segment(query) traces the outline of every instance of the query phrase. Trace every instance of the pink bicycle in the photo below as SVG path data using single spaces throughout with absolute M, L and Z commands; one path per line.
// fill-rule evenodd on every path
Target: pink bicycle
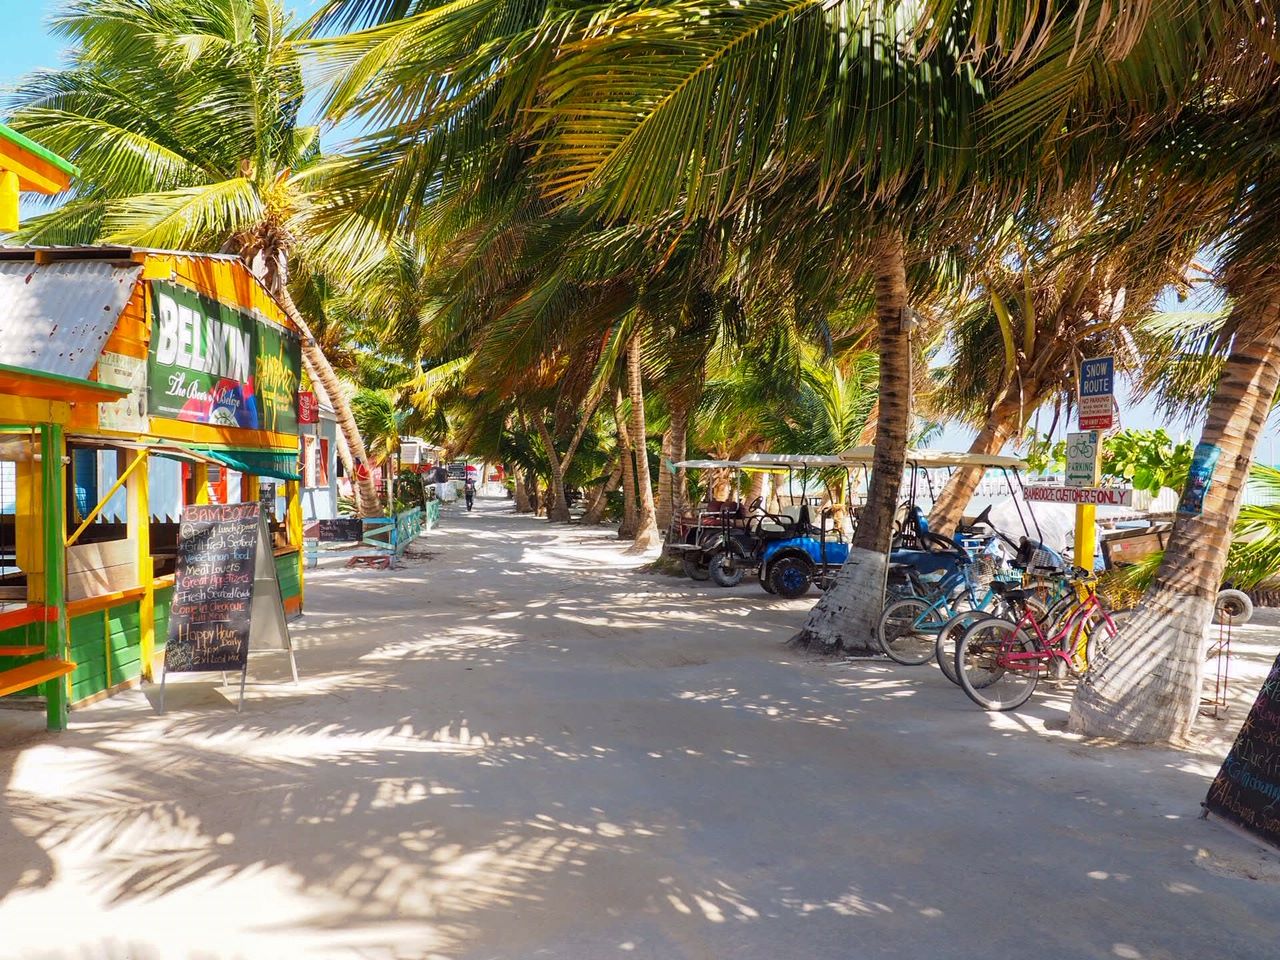
M 1118 632 L 1114 621 L 1096 594 L 1096 577 L 1078 568 L 1071 579 L 1077 598 L 1061 614 L 1042 626 L 1026 605 L 1016 621 L 994 617 L 983 618 L 968 627 L 956 648 L 956 671 L 962 689 L 978 705 L 993 712 L 1015 709 L 1031 698 L 1041 677 L 1052 674 L 1086 680 L 1092 667 L 1107 655 L 1108 649 Z M 1025 600 L 1031 592 L 1017 589 L 1006 593 L 1005 598 L 1013 603 Z

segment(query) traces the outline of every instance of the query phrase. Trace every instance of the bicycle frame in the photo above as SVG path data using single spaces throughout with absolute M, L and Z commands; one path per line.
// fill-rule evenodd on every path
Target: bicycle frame
M 1095 611 L 1100 613 L 1108 629 L 1113 632 L 1117 629 L 1114 620 L 1090 587 L 1085 597 L 1079 601 L 1059 627 L 1047 635 L 1028 610 L 1023 611 L 1005 643 L 1012 643 L 1020 630 L 1032 637 L 1038 649 L 1030 651 L 1016 650 L 1002 650 L 996 657 L 996 664 L 1003 668 L 1021 670 L 1040 669 L 1041 665 L 1060 659 L 1072 675 L 1080 675 L 1090 668 L 1086 661 L 1084 671 L 1077 669 L 1074 654 L 1081 641 L 1085 623 Z

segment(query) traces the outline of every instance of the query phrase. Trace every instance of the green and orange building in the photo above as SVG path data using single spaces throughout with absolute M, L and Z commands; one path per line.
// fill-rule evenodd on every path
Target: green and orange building
M 162 652 L 172 591 L 179 514 L 189 503 L 261 501 L 269 516 L 285 610 L 300 613 L 303 599 L 302 514 L 299 493 L 297 404 L 301 341 L 283 311 L 253 274 L 235 257 L 105 246 L 46 248 L 0 247 L 0 696 L 45 698 L 49 729 L 65 727 L 68 709 L 150 678 Z M 74 169 L 0 126 L 0 218 L 17 205 L 8 187 L 52 193 L 65 188 Z

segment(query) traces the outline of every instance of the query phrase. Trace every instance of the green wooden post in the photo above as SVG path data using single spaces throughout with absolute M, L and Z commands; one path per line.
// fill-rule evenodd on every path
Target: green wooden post
M 64 500 L 63 461 L 65 450 L 63 426 L 56 424 L 42 424 L 41 429 L 41 508 L 43 513 L 42 536 L 44 551 L 45 594 L 44 603 L 56 611 L 55 620 L 46 623 L 46 655 L 51 658 L 65 659 L 68 655 L 65 592 L 66 549 L 64 539 Z M 47 704 L 47 728 L 52 731 L 64 730 L 67 724 L 68 693 L 66 679 L 59 677 L 44 684 Z

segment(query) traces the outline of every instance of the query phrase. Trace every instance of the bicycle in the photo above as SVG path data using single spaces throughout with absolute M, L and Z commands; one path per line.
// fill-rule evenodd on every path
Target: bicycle
M 937 645 L 944 629 L 958 618 L 975 613 L 986 615 L 1002 606 L 1005 587 L 993 579 L 979 597 L 979 583 L 973 571 L 977 563 L 966 552 L 958 570 L 945 576 L 934 591 L 926 592 L 919 589 L 923 583 L 917 575 L 908 580 L 919 592 L 893 601 L 886 606 L 877 624 L 877 638 L 882 650 L 890 659 L 907 666 L 922 665 L 936 656 Z
M 1029 610 L 1041 625 L 1057 625 L 1073 599 L 1073 593 L 1063 574 L 1061 557 L 1042 544 L 1024 536 L 1018 543 L 991 523 L 989 506 L 974 523 L 987 525 L 995 535 L 1015 551 L 1012 567 L 1023 571 L 1021 581 L 1026 593 L 1018 602 L 1012 602 L 1004 596 L 1012 587 L 1002 585 L 994 614 L 1004 619 L 1016 620 L 1024 610 Z M 937 634 L 934 649 L 934 657 L 944 675 L 958 686 L 960 681 L 955 669 L 955 654 L 959 638 L 967 628 L 985 617 L 987 611 L 971 609 L 961 611 L 949 619 Z
M 1026 702 L 1033 694 L 1042 675 L 1051 671 L 1087 681 L 1092 666 L 1107 655 L 1109 645 L 1119 633 L 1113 619 L 1096 594 L 1096 576 L 1078 568 L 1072 571 L 1070 580 L 1076 599 L 1064 618 L 1046 631 L 1026 606 L 1016 622 L 990 616 L 966 628 L 956 648 L 955 666 L 961 687 L 974 703 L 990 711 L 1012 711 Z M 1025 601 L 1030 594 L 1024 589 L 1006 593 L 1011 602 Z

